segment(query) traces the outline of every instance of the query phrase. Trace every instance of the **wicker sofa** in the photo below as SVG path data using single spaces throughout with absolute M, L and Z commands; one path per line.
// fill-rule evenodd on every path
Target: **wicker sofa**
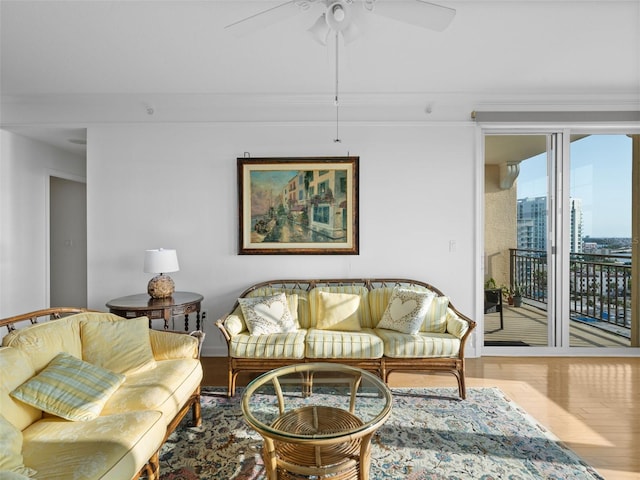
M 0 456 L 0 478 L 28 478 L 54 480 L 133 479 L 143 476 L 149 480 L 159 479 L 158 451 L 166 439 L 186 414 L 192 409 L 194 425 L 200 424 L 200 384 L 203 373 L 199 357 L 204 335 L 200 332 L 186 334 L 148 329 L 148 318 L 125 319 L 109 313 L 92 312 L 74 308 L 52 308 L 0 320 L 0 327 L 8 329 L 0 347 L 0 427 L 3 446 Z
M 235 395 L 237 375 L 243 372 L 262 372 L 285 365 L 303 362 L 336 362 L 354 366 L 373 372 L 387 382 L 390 374 L 399 371 L 447 372 L 456 376 L 460 398 L 466 398 L 464 371 L 464 346 L 471 332 L 475 327 L 475 322 L 458 311 L 440 290 L 424 282 L 406 279 L 326 279 L 322 280 L 273 280 L 253 285 L 242 293 L 230 313 L 217 320 L 216 324 L 226 341 L 228 350 L 228 396 Z M 270 299 L 283 292 L 290 311 L 295 318 L 296 326 L 281 332 L 263 333 L 253 331 L 241 304 L 250 304 L 245 299 Z M 386 319 L 383 325 L 381 321 L 395 300 L 394 295 L 408 290 L 430 295 L 432 299 L 417 332 L 403 333 Z M 335 329 L 322 318 L 329 311 L 327 305 L 344 294 L 347 301 L 356 300 L 357 310 L 354 314 L 359 324 Z

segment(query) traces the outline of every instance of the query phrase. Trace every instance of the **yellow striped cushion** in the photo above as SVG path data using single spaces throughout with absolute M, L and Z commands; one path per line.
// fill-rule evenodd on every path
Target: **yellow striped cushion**
M 233 336 L 229 346 L 230 355 L 235 358 L 257 358 L 280 359 L 302 359 L 305 355 L 305 347 L 304 340 L 307 331 L 302 329 L 294 332 L 269 334 L 252 336 L 246 331 Z
M 306 342 L 306 354 L 307 358 L 356 359 L 363 359 L 380 358 L 383 354 L 383 346 L 381 338 L 376 335 L 371 329 L 363 329 L 357 332 L 345 332 L 328 330 L 310 329 L 307 335 Z
M 447 332 L 457 337 L 458 338 L 462 338 L 467 331 L 469 327 L 469 323 L 463 320 L 450 309 L 448 309 L 446 317 L 447 321 Z
M 376 327 L 383 315 L 387 307 L 393 291 L 394 287 L 373 288 L 368 294 L 369 304 L 373 326 Z
M 84 421 L 93 419 L 99 415 L 104 405 L 109 398 L 125 380 L 125 376 L 88 363 L 66 353 L 59 353 L 37 376 L 33 377 L 12 392 L 11 396 L 27 404 L 54 415 L 73 421 Z
M 384 342 L 384 355 L 388 357 L 401 358 L 444 357 L 454 357 L 458 355 L 460 346 L 460 340 L 456 337 L 452 335 L 444 333 L 426 333 L 420 332 L 416 335 L 406 334 L 395 331 L 383 329 L 379 329 L 374 332 L 381 337 Z
M 447 311 L 449 303 L 449 298 L 445 296 L 439 296 L 434 298 L 429 309 L 426 314 L 424 322 L 421 328 L 421 332 L 445 333 L 447 326 Z

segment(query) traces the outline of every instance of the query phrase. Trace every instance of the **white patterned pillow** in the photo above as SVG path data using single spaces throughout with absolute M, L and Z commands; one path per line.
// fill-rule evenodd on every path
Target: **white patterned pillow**
M 396 287 L 393 291 L 386 309 L 377 327 L 414 335 L 418 333 L 423 322 L 426 314 L 435 296 L 434 292 L 426 291 L 417 291 L 409 289 L 405 289 Z
M 241 307 L 242 313 L 249 330 L 250 335 L 258 335 L 276 333 L 294 332 L 298 329 L 289 309 L 288 303 L 284 293 L 280 293 L 272 296 L 261 297 L 239 298 L 238 301 Z

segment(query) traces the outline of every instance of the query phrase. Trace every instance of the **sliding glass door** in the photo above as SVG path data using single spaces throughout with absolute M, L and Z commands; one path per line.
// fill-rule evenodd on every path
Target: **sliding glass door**
M 632 254 L 632 172 L 633 158 L 632 138 L 623 134 L 584 134 L 563 130 L 551 132 L 524 134 L 485 134 L 485 209 L 484 316 L 483 335 L 485 353 L 497 349 L 525 349 L 542 353 L 597 348 L 624 348 L 632 345 L 632 305 L 638 289 L 633 287 L 632 264 L 637 260 Z
M 553 139 L 551 135 L 545 134 L 519 135 L 486 135 L 485 140 L 485 306 L 484 347 L 547 347 L 555 334 L 554 316 L 548 302 L 554 297 L 550 293 L 549 277 L 550 245 L 548 241 L 552 225 L 549 212 L 551 198 L 549 194 L 550 168 L 554 154 Z M 501 294 L 500 304 L 494 305 L 497 299 L 496 292 Z
M 570 347 L 626 347 L 630 345 L 631 327 L 632 283 L 631 279 L 632 257 L 632 138 L 624 134 L 612 135 L 605 134 L 583 135 L 573 134 L 570 145 L 569 194 L 567 206 L 570 212 L 569 225 L 569 291 L 568 308 L 571 327 L 569 342 Z

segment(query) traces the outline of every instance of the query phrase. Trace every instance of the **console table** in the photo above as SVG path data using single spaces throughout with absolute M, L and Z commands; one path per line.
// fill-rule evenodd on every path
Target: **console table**
M 146 315 L 149 319 L 149 325 L 151 329 L 152 320 L 157 319 L 164 319 L 164 330 L 169 329 L 169 323 L 175 316 L 184 315 L 185 327 L 185 331 L 189 331 L 189 314 L 196 312 L 196 330 L 200 329 L 201 321 L 205 320 L 205 313 L 201 313 L 201 303 L 204 297 L 198 293 L 188 292 L 174 292 L 173 296 L 168 298 L 158 299 L 151 298 L 148 294 L 137 294 L 118 298 L 108 301 L 106 305 L 111 313 L 127 318 L 134 318 Z

